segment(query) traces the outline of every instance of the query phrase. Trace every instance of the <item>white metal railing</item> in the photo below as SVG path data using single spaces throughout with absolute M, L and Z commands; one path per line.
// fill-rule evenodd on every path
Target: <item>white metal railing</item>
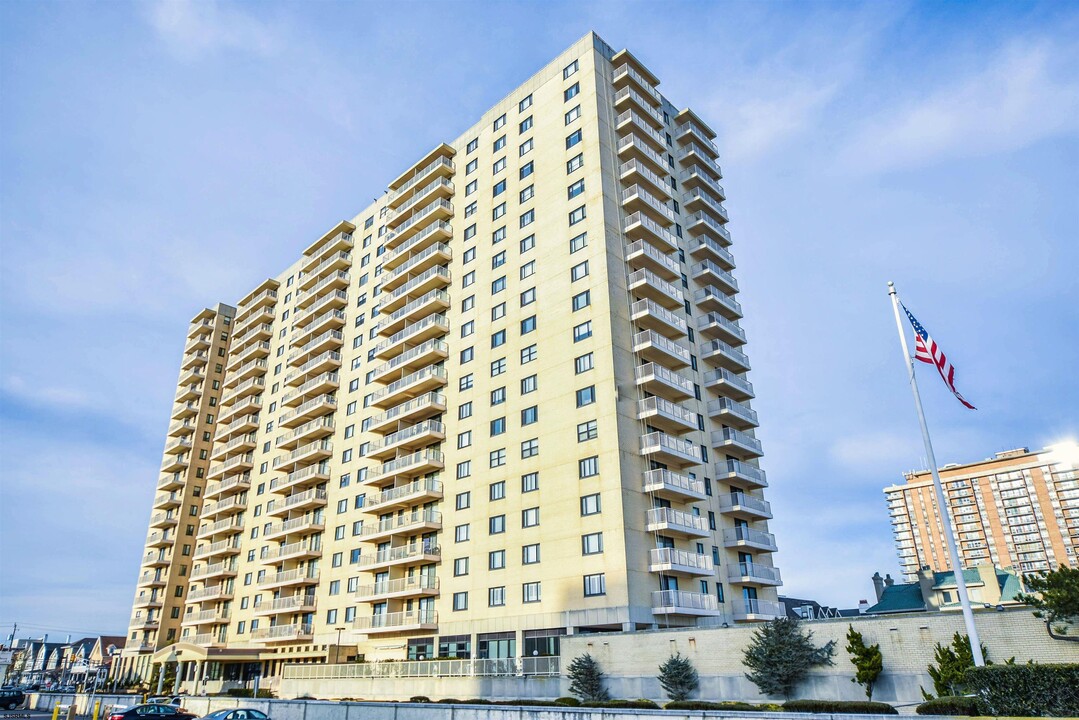
M 718 156 L 719 152 L 714 143 L 709 137 L 710 133 L 707 132 L 695 122 L 690 121 L 676 127 L 675 132 L 676 137 L 693 131 L 701 140 L 706 145 Z
M 648 157 L 659 166 L 667 169 L 667 162 L 662 156 L 650 147 L 638 141 L 633 134 L 622 137 L 619 141 L 618 146 L 619 151 L 631 146 L 635 146 L 637 150 Z
M 670 354 L 674 355 L 681 359 L 685 364 L 689 365 L 691 354 L 689 350 L 670 339 L 652 330 L 648 330 L 637 333 L 634 337 L 634 344 L 635 348 L 650 343 Z
M 435 338 L 420 344 L 395 357 L 386 363 L 375 368 L 374 373 L 374 377 L 380 377 L 392 371 L 409 362 L 415 358 L 432 351 L 448 353 L 448 344 L 443 340 L 439 338 Z
M 732 428 L 723 428 L 721 432 L 713 432 L 715 439 L 724 442 L 730 442 L 739 444 L 749 448 L 758 453 L 762 452 L 762 445 L 760 440 L 742 431 Z
M 372 510 L 382 505 L 394 502 L 402 498 L 421 493 L 429 492 L 440 493 L 444 490 L 441 482 L 432 478 L 428 478 L 385 490 L 378 494 L 367 498 L 365 509 Z
M 371 423 L 372 427 L 381 425 L 383 422 L 391 421 L 398 416 L 424 406 L 432 404 L 439 405 L 445 405 L 446 401 L 445 395 L 435 392 L 429 392 L 412 399 L 400 405 L 394 406 L 385 412 L 372 416 Z
M 651 376 L 677 387 L 691 396 L 694 392 L 692 381 L 665 367 L 654 363 L 646 363 L 635 368 L 635 376 L 638 381 L 645 381 Z
M 280 446 L 315 429 L 319 428 L 334 429 L 334 421 L 332 417 L 321 417 L 303 424 L 293 429 L 287 433 L 278 437 L 276 441 L 276 446 Z
M 657 123 L 663 125 L 663 115 L 653 107 L 651 103 L 634 90 L 628 88 L 624 88 L 615 93 L 615 100 L 616 104 L 627 97 L 637 102 L 640 110 L 657 121 Z
M 639 185 L 634 185 L 622 190 L 622 199 L 624 203 L 635 195 L 641 199 L 661 215 L 673 223 L 675 220 L 675 215 L 673 210 L 665 205 L 661 200 L 653 195 L 645 188 Z
M 712 556 L 673 548 L 651 548 L 649 552 L 649 562 L 653 565 L 675 565 L 711 572 L 714 568 Z
M 620 114 L 616 118 L 616 126 L 620 125 L 628 121 L 634 122 L 637 127 L 637 131 L 641 132 L 654 140 L 659 145 L 665 147 L 666 141 L 663 135 L 657 131 L 642 117 L 636 112 L 631 109 Z
M 715 325 L 723 328 L 733 336 L 745 343 L 746 339 L 745 331 L 740 326 L 733 322 L 716 313 L 708 313 L 698 319 L 698 329 L 703 331 L 707 327 L 711 325 Z
M 329 473 L 329 468 L 327 462 L 321 462 L 316 465 L 312 465 L 289 473 L 286 477 L 286 484 L 292 484 L 316 475 L 323 475 Z
M 305 402 L 295 408 L 291 411 L 283 414 L 280 419 L 280 423 L 287 422 L 293 418 L 301 415 L 321 405 L 326 405 L 328 410 L 337 408 L 337 403 L 336 398 L 332 395 L 326 394 Z
M 407 316 L 417 308 L 433 300 L 439 299 L 449 304 L 449 295 L 446 291 L 439 289 L 435 289 L 408 303 L 396 311 L 382 319 L 387 322 L 387 324 L 395 322 Z
M 197 536 L 203 536 L 210 535 L 232 529 L 241 530 L 244 524 L 242 518 L 236 517 L 233 517 L 218 521 L 210 525 L 201 526 Z
M 290 392 L 285 394 L 282 398 L 282 403 L 284 404 L 293 399 L 302 395 L 312 388 L 326 383 L 339 384 L 339 373 L 335 371 L 331 371 L 320 374 L 313 378 L 305 382 Z
M 442 188 L 449 189 L 452 195 L 454 188 L 453 183 L 445 177 L 441 177 L 417 190 L 411 197 L 398 207 L 390 211 L 387 218 L 387 223 L 391 224 L 398 218 L 403 216 L 411 210 L 429 193 L 435 190 Z
M 212 564 L 196 570 L 191 573 L 191 580 L 195 580 L 213 575 L 219 574 L 225 572 L 234 572 L 237 570 L 235 561 L 227 561 L 225 562 Z
M 389 462 L 382 464 L 378 470 L 372 474 L 377 477 L 381 477 L 391 475 L 416 465 L 430 462 L 439 463 L 444 462 L 444 456 L 441 451 L 430 449 L 425 449 L 408 455 L 397 458 Z
M 746 368 L 750 366 L 749 359 L 747 355 L 729 344 L 719 340 L 712 340 L 700 345 L 702 358 L 718 354 L 724 355 L 731 359 L 735 360 L 741 367 Z
M 392 270 L 386 273 L 383 282 L 384 284 L 388 282 L 407 275 L 417 265 L 431 257 L 438 254 L 443 254 L 448 256 L 452 256 L 452 252 L 447 244 L 439 242 L 429 246 L 419 253 L 412 256 L 403 263 Z
M 626 75 L 634 80 L 640 86 L 646 89 L 649 94 L 658 102 L 660 101 L 659 94 L 655 87 L 638 72 L 633 68 L 627 64 L 623 64 L 614 69 L 613 80 L 617 81 L 622 75 Z
M 303 326 L 309 325 L 312 319 L 318 316 L 317 314 L 326 305 L 335 300 L 339 300 L 347 304 L 348 295 L 345 290 L 337 289 L 331 293 L 319 296 L 307 307 L 297 312 L 294 318 L 295 324 Z
M 777 602 L 762 600 L 754 598 L 743 598 L 735 600 L 734 606 L 734 615 L 748 615 L 752 614 L 770 617 L 784 617 L 786 614 L 785 604 Z
M 352 256 L 349 251 L 338 251 L 331 254 L 320 262 L 315 268 L 305 271 L 307 277 L 316 277 L 329 266 L 342 260 L 351 264 Z M 306 285 L 301 282 L 301 289 Z
M 654 492 L 657 488 L 668 487 L 677 489 L 692 495 L 705 496 L 705 487 L 702 481 L 665 469 L 655 469 L 644 472 L 643 492 Z
M 448 374 L 445 368 L 433 366 L 429 366 L 412 373 L 378 390 L 374 393 L 372 398 L 373 402 L 377 402 L 398 392 L 416 383 L 429 378 L 435 378 L 441 380 L 444 384 L 448 379 Z
M 320 279 L 309 291 L 299 297 L 299 306 L 304 307 L 312 304 L 306 300 L 317 298 L 321 291 L 330 285 L 337 281 L 343 281 L 346 285 L 351 281 L 350 273 L 344 270 L 338 270 Z
M 257 613 L 261 610 L 268 609 L 275 611 L 281 611 L 298 610 L 305 607 L 311 607 L 315 605 L 316 601 L 315 595 L 311 594 L 303 594 L 274 599 L 269 602 L 256 603 L 252 605 L 252 610 Z
M 197 558 L 218 554 L 226 550 L 239 549 L 240 545 L 239 538 L 233 538 L 213 543 L 209 545 L 198 546 L 195 551 L 194 557 Z
M 720 267 L 710 260 L 704 260 L 694 266 L 692 270 L 693 274 L 696 275 L 706 271 L 712 273 L 718 277 L 720 281 L 730 287 L 733 291 L 737 292 L 739 287 L 737 281 L 734 276 Z
M 417 210 L 403 222 L 394 228 L 394 236 L 400 235 L 406 230 L 416 225 L 430 215 L 436 210 L 440 209 L 444 209 L 451 213 L 453 212 L 453 208 L 452 203 L 445 199 L 439 198 L 433 202 Z
M 264 578 L 257 583 L 261 587 L 295 581 L 306 581 L 312 583 L 317 583 L 319 579 L 319 572 L 304 568 L 298 568 L 264 576 Z
M 369 598 L 374 596 L 431 590 L 437 590 L 439 586 L 438 577 L 423 574 L 383 581 L 361 586 L 357 590 L 354 597 L 359 602 L 365 602 L 364 598 Z
M 369 449 L 369 454 L 377 452 L 383 449 L 417 436 L 430 433 L 445 433 L 445 427 L 442 422 L 428 420 L 387 435 L 380 441 L 372 443 Z
M 666 524 L 680 526 L 698 531 L 707 532 L 708 527 L 704 517 L 664 507 L 659 508 L 653 508 L 646 511 L 646 524 L 651 525 Z
M 419 275 L 412 278 L 404 284 L 388 292 L 383 290 L 383 297 L 379 299 L 381 304 L 395 300 L 409 293 L 416 287 L 431 278 L 437 275 L 443 277 L 448 283 L 450 280 L 450 270 L 441 264 L 430 268 Z
M 689 457 L 693 461 L 699 463 L 701 459 L 700 447 L 691 442 L 673 437 L 662 432 L 654 432 L 641 435 L 641 449 L 642 453 L 648 452 L 652 448 L 656 446 L 666 451 Z
M 696 414 L 683 407 L 663 398 L 653 396 L 638 400 L 638 415 L 645 415 L 657 412 L 673 417 L 680 421 L 696 427 Z
M 656 173 L 643 163 L 635 159 L 623 163 L 619 168 L 620 174 L 624 175 L 631 172 L 635 172 L 648 180 L 656 189 L 661 191 L 670 197 L 671 193 L 670 186 Z M 627 224 L 629 224 L 628 217 Z
M 251 636 L 253 640 L 265 640 L 286 639 L 309 635 L 313 634 L 313 629 L 311 624 L 291 624 L 285 625 L 272 626 L 265 628 L 259 628 L 252 632 Z
M 425 541 L 424 542 L 387 548 L 370 555 L 361 555 L 359 565 L 364 566 L 380 564 L 402 560 L 407 560 L 428 555 L 441 555 L 440 547 L 435 542 Z
M 704 379 L 706 384 L 724 382 L 744 391 L 746 393 L 752 395 L 753 391 L 752 383 L 738 375 L 726 369 L 720 368 L 705 373 Z
M 259 559 L 263 561 L 273 561 L 301 552 L 321 552 L 321 546 L 318 540 L 318 536 L 314 536 L 313 540 L 305 540 L 279 546 L 275 548 L 268 547 L 264 547 L 260 553 Z
M 661 291 L 666 295 L 676 300 L 681 303 L 685 300 L 681 289 L 675 285 L 660 278 L 648 269 L 639 269 L 630 274 L 628 278 L 628 284 L 632 286 L 639 282 L 644 281 L 652 285 Z
M 781 575 L 779 569 L 752 562 L 741 562 L 728 568 L 728 577 L 733 580 L 743 578 L 752 578 L 770 582 L 781 582 Z
M 367 617 L 359 617 L 354 621 L 353 629 L 361 631 L 365 630 L 386 629 L 421 624 L 437 624 L 437 612 L 432 609 L 420 609 L 411 611 L 375 614 Z
M 347 319 L 343 310 L 333 308 L 311 319 L 305 326 L 294 331 L 290 338 L 290 342 L 296 344 L 298 340 L 310 334 L 311 329 L 331 319 L 341 320 L 343 322 Z
M 308 514 L 303 516 L 284 521 L 285 522 L 269 525 L 264 532 L 264 536 L 273 536 L 298 530 L 313 529 L 324 525 L 324 520 L 317 515 L 313 514 Z
M 246 501 L 240 502 L 241 495 L 234 495 L 214 503 L 207 503 L 204 507 L 203 514 L 208 516 L 213 514 L 240 506 L 246 507 Z
M 624 231 L 628 231 L 629 227 L 634 224 L 638 223 L 655 235 L 659 237 L 673 250 L 677 249 L 677 240 L 674 235 L 650 218 L 638 211 L 631 214 L 625 218 L 625 222 L 623 226 Z
M 719 474 L 737 474 L 751 479 L 763 485 L 767 485 L 765 471 L 759 468 L 737 460 L 732 459 L 728 459 L 725 467 L 721 463 L 717 468 Z
M 707 409 L 709 414 L 717 414 L 723 412 L 727 412 L 755 425 L 758 417 L 755 411 L 742 404 L 727 398 L 722 398 L 708 402 Z
M 367 678 L 456 677 L 550 676 L 558 676 L 560 671 L 560 658 L 556 656 L 487 659 L 463 659 L 325 664 L 286 664 L 283 668 L 283 678 L 302 680 Z
M 226 595 L 232 594 L 224 584 L 205 587 L 189 592 L 187 599 L 191 602 L 217 598 Z
M 438 510 L 427 509 L 380 520 L 372 525 L 364 525 L 360 536 L 370 536 L 404 529 L 423 524 L 440 524 L 443 518 Z
M 774 548 L 776 545 L 774 535 L 769 533 L 744 526 L 725 529 L 723 534 L 725 543 L 750 543 Z
M 386 340 L 376 346 L 375 353 L 378 354 L 395 345 L 424 330 L 433 325 L 440 325 L 448 328 L 449 322 L 444 314 L 439 313 L 423 318 L 420 322 L 410 324 L 400 331 L 396 333 Z
M 659 305 L 653 301 L 647 299 L 634 302 L 631 307 L 631 315 L 635 316 L 647 313 L 661 320 L 667 324 L 678 329 L 684 334 L 687 329 L 687 323 L 685 319 Z
M 396 199 L 413 188 L 419 182 L 425 179 L 427 175 L 442 166 L 454 170 L 454 163 L 448 158 L 444 156 L 440 156 L 430 164 L 419 169 L 415 173 L 408 181 L 390 195 L 390 200 Z
M 664 590 L 652 592 L 652 606 L 657 609 L 664 608 L 678 608 L 708 611 L 718 611 L 718 602 L 715 596 L 707 594 L 673 590 Z
M 273 466 L 275 469 L 280 466 L 317 451 L 332 451 L 333 447 L 332 440 L 325 438 L 301 446 L 284 456 L 280 456 L 274 459 Z

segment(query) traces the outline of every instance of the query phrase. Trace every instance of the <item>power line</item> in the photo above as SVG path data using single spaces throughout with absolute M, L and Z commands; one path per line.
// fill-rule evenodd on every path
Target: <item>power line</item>
M 82 630 L 22 622 L 17 624 L 9 622 L 7 623 L 0 623 L 0 627 L 18 627 L 35 631 L 44 631 L 64 633 L 79 634 L 87 636 L 96 636 L 106 634 L 114 634 L 112 633 L 104 633 L 98 630 Z

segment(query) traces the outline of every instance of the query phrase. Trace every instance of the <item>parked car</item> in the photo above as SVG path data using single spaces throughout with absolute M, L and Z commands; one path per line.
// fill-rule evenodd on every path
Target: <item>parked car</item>
M 155 697 L 152 697 L 147 700 L 147 703 L 152 704 L 159 704 L 170 705 L 177 708 L 183 709 L 183 702 L 184 698 L 181 696 L 159 696 Z
M 220 710 L 210 713 L 200 720 L 271 720 L 266 714 L 259 710 L 248 708 L 233 708 Z
M 137 705 L 123 710 L 116 709 L 109 715 L 108 720 L 139 720 L 143 718 L 147 720 L 195 720 L 197 716 L 170 705 L 161 703 L 149 703 Z
M 26 699 L 22 690 L 15 688 L 0 689 L 0 706 L 8 710 L 13 710 L 23 705 Z

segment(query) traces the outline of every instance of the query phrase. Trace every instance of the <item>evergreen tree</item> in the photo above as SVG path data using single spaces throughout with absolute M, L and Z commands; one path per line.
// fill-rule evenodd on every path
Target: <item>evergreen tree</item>
M 573 659 L 567 669 L 567 676 L 571 679 L 570 692 L 586 702 L 604 701 L 609 699 L 609 694 L 603 686 L 603 673 L 599 665 L 591 655 L 586 653 Z
M 928 666 L 927 671 L 934 683 L 934 690 L 938 697 L 962 695 L 967 694 L 965 679 L 966 670 L 975 666 L 968 636 L 962 635 L 957 631 L 954 635 L 950 646 L 943 646 L 938 642 L 935 647 L 934 656 L 936 663 Z M 986 664 L 990 664 L 987 648 L 983 644 L 981 648 Z M 922 688 L 922 694 L 928 700 L 934 697 Z
M 1045 573 L 1036 573 L 1023 576 L 1024 582 L 1031 592 L 1018 595 L 1017 599 L 1035 608 L 1034 616 L 1045 620 L 1047 632 L 1052 637 L 1063 640 L 1079 641 L 1076 637 L 1062 637 L 1068 634 L 1069 626 L 1079 621 L 1079 569 L 1062 566 L 1056 570 Z
M 744 653 L 744 665 L 751 670 L 746 676 L 766 695 L 782 695 L 787 699 L 812 668 L 821 665 L 834 665 L 833 660 L 835 641 L 830 641 L 820 648 L 812 643 L 812 633 L 802 629 L 798 619 L 783 617 L 758 627 Z
M 699 675 L 689 659 L 678 653 L 669 657 L 664 663 L 659 666 L 659 673 L 658 680 L 670 699 L 676 701 L 686 700 L 699 686 Z
M 862 634 L 854 630 L 853 626 L 849 625 L 846 650 L 850 654 L 852 663 L 856 668 L 856 676 L 851 681 L 865 686 L 867 699 L 871 700 L 874 684 L 883 670 L 883 660 L 879 644 L 866 646 Z

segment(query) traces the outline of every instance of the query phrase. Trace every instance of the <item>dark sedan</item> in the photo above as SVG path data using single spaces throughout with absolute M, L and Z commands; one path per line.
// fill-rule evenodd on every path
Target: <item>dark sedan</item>
M 108 720 L 138 720 L 142 719 L 149 720 L 194 720 L 198 717 L 191 713 L 182 711 L 170 705 L 160 704 L 141 704 L 110 714 Z
M 200 720 L 271 720 L 266 714 L 258 710 L 249 708 L 235 708 L 220 710 L 210 713 Z

